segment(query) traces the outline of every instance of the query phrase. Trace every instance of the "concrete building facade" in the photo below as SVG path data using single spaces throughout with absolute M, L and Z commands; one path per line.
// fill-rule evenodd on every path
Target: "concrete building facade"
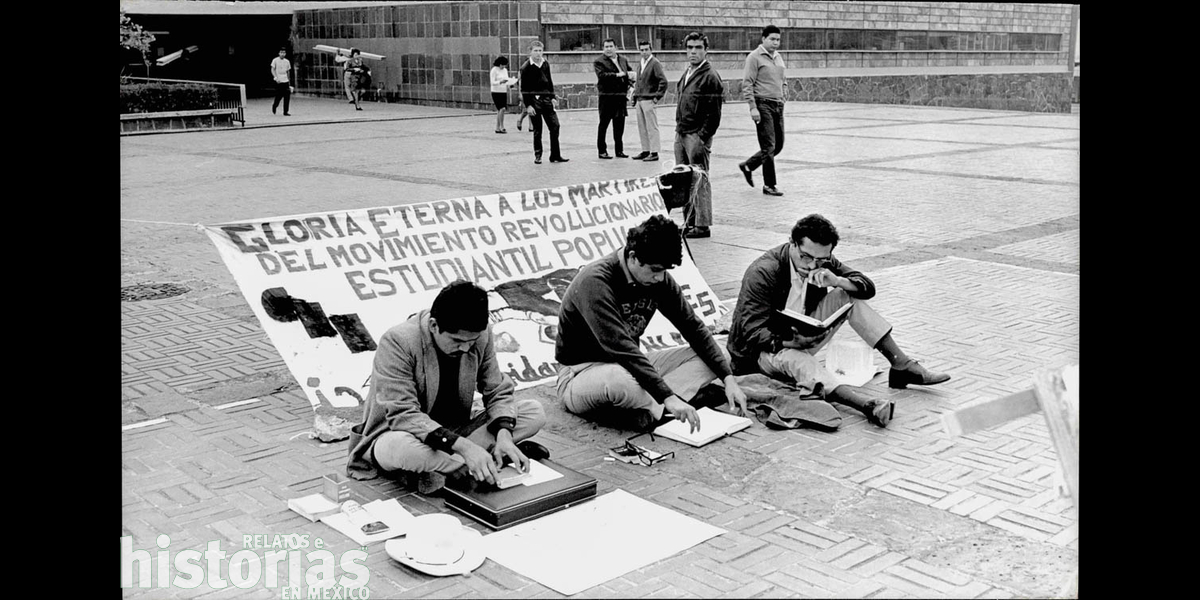
M 596 106 L 592 64 L 605 38 L 616 39 L 619 51 L 636 60 L 636 41 L 649 38 L 673 83 L 687 67 L 682 38 L 693 29 L 710 37 L 709 59 L 726 83 L 727 99 L 738 98 L 744 57 L 758 45 L 762 26 L 772 23 L 784 30 L 782 49 L 788 68 L 790 98 L 795 100 L 934 105 L 1069 113 L 1073 95 L 1074 37 L 1079 16 L 1077 5 L 937 2 L 861 2 L 618 0 L 601 2 L 412 2 L 393 5 L 295 10 L 292 26 L 301 90 L 328 97 L 341 94 L 340 72 L 331 55 L 310 50 L 317 44 L 354 47 L 388 57 L 372 63 L 374 95 L 384 101 L 484 109 L 491 107 L 488 78 L 493 59 L 506 54 L 513 72 L 525 60 L 530 41 L 543 40 L 564 109 Z M 510 106 L 519 103 L 519 94 L 510 93 Z

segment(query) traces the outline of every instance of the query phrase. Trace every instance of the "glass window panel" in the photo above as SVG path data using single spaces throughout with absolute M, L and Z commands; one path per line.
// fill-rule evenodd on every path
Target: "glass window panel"
M 897 50 L 906 51 L 915 51 L 926 50 L 928 38 L 927 32 L 919 31 L 902 31 L 898 32 L 897 43 Z
M 836 29 L 832 31 L 833 50 L 859 50 L 864 48 L 863 41 L 863 31 L 859 30 L 848 30 Z
M 584 25 L 546 25 L 544 31 L 547 51 L 556 51 L 579 50 L 588 51 L 600 49 L 602 45 L 601 27 Z
M 1035 49 L 1034 44 L 1034 34 L 1011 34 L 1010 36 L 1009 49 L 1015 51 L 1031 51 Z
M 1005 33 L 987 33 L 985 36 L 985 40 L 986 50 L 991 51 L 1005 51 L 1009 49 L 1009 36 Z
M 792 29 L 785 32 L 786 49 L 799 50 L 824 50 L 829 48 L 828 31 L 823 29 Z
M 932 50 L 957 50 L 957 33 L 947 32 L 928 32 L 928 44 L 927 49 Z
M 891 31 L 868 30 L 864 32 L 864 38 L 863 42 L 865 50 L 894 50 L 896 47 L 896 31 Z

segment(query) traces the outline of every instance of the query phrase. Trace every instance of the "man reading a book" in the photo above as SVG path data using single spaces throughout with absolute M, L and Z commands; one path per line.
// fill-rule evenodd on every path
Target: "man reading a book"
M 890 362 L 889 387 L 904 388 L 909 384 L 930 385 L 948 381 L 949 375 L 930 372 L 903 352 L 892 337 L 892 326 L 865 301 L 875 296 L 875 284 L 864 274 L 851 268 L 832 255 L 839 240 L 838 232 L 831 222 L 817 213 L 801 218 L 792 229 L 789 242 L 771 249 L 752 263 L 745 273 L 734 313 L 728 341 L 733 371 L 738 375 L 760 373 L 812 389 L 827 400 L 858 408 L 874 424 L 884 428 L 893 416 L 894 404 L 886 400 L 869 398 L 859 386 L 839 385 L 837 378 L 815 359 L 815 355 L 847 320 L 858 336 L 882 354 Z M 790 319 L 778 312 L 785 308 L 823 320 L 848 302 L 853 306 L 824 330 L 798 330 Z
M 487 292 L 471 282 L 459 280 L 442 288 L 430 307 L 384 333 L 376 351 L 362 422 L 352 427 L 347 475 L 356 479 L 373 479 L 382 471 L 408 474 L 422 494 L 432 494 L 447 485 L 470 488 L 474 481 L 493 483 L 506 460 L 527 471 L 529 459 L 548 459 L 548 453 L 542 445 L 528 440 L 546 423 L 543 408 L 536 399 L 514 400 L 514 383 L 498 366 L 489 320 Z M 482 407 L 472 404 L 476 389 L 482 396 Z
M 554 355 L 559 363 L 557 394 L 568 412 L 623 428 L 644 431 L 673 419 L 687 422 L 691 431 L 700 429 L 697 407 L 727 403 L 729 410 L 746 411 L 746 397 L 733 378 L 727 358 L 702 320 L 694 313 L 681 288 L 668 271 L 682 263 L 682 234 L 677 224 L 663 215 L 655 215 L 627 232 L 627 245 L 581 269 L 564 292 Z M 655 312 L 661 312 L 675 327 L 689 345 L 645 353 L 638 342 Z

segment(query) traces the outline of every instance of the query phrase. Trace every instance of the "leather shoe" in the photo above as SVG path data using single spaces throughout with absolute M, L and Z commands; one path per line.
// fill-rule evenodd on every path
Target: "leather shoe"
M 711 237 L 711 233 L 709 227 L 688 227 L 684 233 L 684 237 L 691 239 L 702 238 L 707 238 Z
M 517 448 L 528 458 L 532 460 L 544 460 L 550 458 L 550 452 L 546 447 L 539 443 L 530 440 L 526 440 L 517 444 Z
M 920 385 L 932 385 L 942 383 L 950 379 L 950 375 L 943 373 L 934 373 L 927 370 L 916 361 L 912 359 L 907 366 L 901 369 L 893 368 L 889 370 L 889 387 L 897 389 L 905 389 L 909 384 Z
M 437 472 L 422 472 L 416 474 L 416 483 L 417 491 L 423 495 L 431 495 L 442 489 L 446 483 L 446 476 Z
M 658 153 L 651 153 L 642 160 L 645 162 L 659 161 L 659 157 Z
M 540 156 L 535 156 L 534 163 L 537 164 L 541 164 L 542 162 L 542 160 Z
M 562 163 L 569 162 L 570 159 L 559 157 L 557 158 L 551 158 L 548 160 L 552 163 Z
M 614 157 L 606 153 L 600 153 L 597 158 L 604 159 L 611 159 Z
M 764 186 L 762 190 L 763 194 L 767 195 L 776 196 L 780 196 L 784 195 L 782 191 L 777 190 L 774 186 Z
M 616 158 L 629 158 L 629 156 L 628 155 L 621 152 L 614 153 Z
M 728 405 L 728 400 L 726 396 L 724 387 L 713 383 L 709 383 L 699 389 L 693 397 L 687 402 L 693 407 L 697 409 L 704 408 L 718 408 Z
M 739 163 L 738 167 L 744 176 L 749 186 L 754 187 L 753 175 L 752 172 L 745 163 Z
M 647 152 L 644 151 L 640 153 L 631 157 L 634 160 L 642 160 L 646 158 L 651 153 Z

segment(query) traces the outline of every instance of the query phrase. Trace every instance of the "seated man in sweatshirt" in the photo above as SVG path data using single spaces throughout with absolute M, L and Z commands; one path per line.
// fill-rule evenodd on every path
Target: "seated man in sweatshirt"
M 446 485 L 448 476 L 452 486 L 471 487 L 472 481 L 492 483 L 506 459 L 526 471 L 529 459 L 549 458 L 545 447 L 528 440 L 546 423 L 543 408 L 536 399 L 514 400 L 514 381 L 499 369 L 490 329 L 487 292 L 473 283 L 459 280 L 442 289 L 429 308 L 387 331 L 381 338 L 374 359 L 370 389 L 364 405 L 363 422 L 352 427 L 347 475 L 362 480 L 375 478 L 381 472 L 404 472 L 417 481 L 418 492 L 430 495 Z M 474 391 L 482 393 L 482 409 L 473 406 Z
M 815 353 L 834 337 L 835 332 L 847 321 L 858 336 L 881 353 L 891 363 L 889 387 L 904 388 L 909 384 L 931 385 L 950 380 L 950 375 L 930 372 L 903 352 L 892 337 L 892 326 L 866 302 L 876 294 L 875 282 L 832 256 L 839 239 L 838 232 L 832 223 L 817 213 L 801 218 L 794 226 L 788 242 L 767 251 L 747 268 L 732 319 L 728 343 L 734 373 L 741 375 L 758 373 L 811 388 L 827 400 L 857 408 L 874 424 L 886 428 L 895 408 L 892 402 L 867 396 L 859 386 L 839 385 L 835 376 L 816 360 Z M 854 304 L 835 324 L 820 334 L 805 336 L 793 328 L 788 319 L 776 312 L 784 307 L 823 320 L 847 302 Z
M 556 392 L 568 412 L 628 429 L 644 431 L 673 418 L 687 422 L 693 432 L 701 427 L 696 408 L 687 401 L 703 398 L 725 398 L 731 411 L 746 412 L 746 397 L 733 377 L 726 356 L 701 319 L 694 312 L 679 285 L 667 271 L 682 263 L 682 232 L 674 222 L 662 215 L 654 215 L 642 224 L 629 230 L 625 247 L 584 267 L 574 278 L 562 298 L 555 356 L 560 365 Z M 687 346 L 645 353 L 638 342 L 655 312 L 661 312 L 688 342 Z

